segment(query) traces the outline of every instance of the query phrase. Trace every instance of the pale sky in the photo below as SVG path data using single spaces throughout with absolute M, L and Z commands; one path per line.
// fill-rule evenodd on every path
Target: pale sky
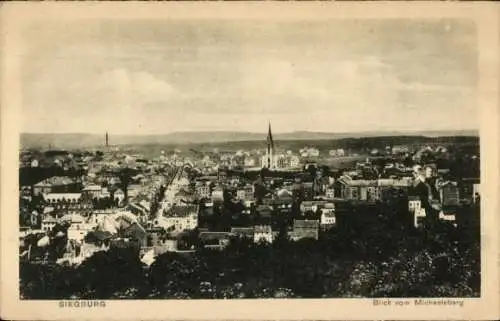
M 65 132 L 158 134 L 179 131 L 230 130 L 266 132 L 269 119 L 275 132 L 303 131 L 344 132 L 357 131 L 477 129 L 479 108 L 476 104 L 477 66 L 476 35 L 473 22 L 456 20 L 345 20 L 309 22 L 231 21 L 117 21 L 93 21 L 73 23 L 47 23 L 34 26 L 25 32 L 26 47 L 23 57 L 23 132 Z

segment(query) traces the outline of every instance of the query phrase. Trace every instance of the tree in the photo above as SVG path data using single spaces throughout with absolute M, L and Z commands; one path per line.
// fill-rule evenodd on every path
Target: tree
M 82 298 L 91 299 L 108 299 L 117 296 L 123 296 L 126 290 L 129 290 L 128 294 L 131 295 L 135 293 L 135 296 L 141 295 L 145 289 L 146 280 L 143 271 L 143 265 L 138 256 L 137 252 L 129 248 L 111 248 L 109 251 L 96 253 L 85 261 L 76 270 L 78 277 L 84 280 L 85 285 L 81 290 L 81 294 Z
M 308 164 L 306 168 L 307 171 L 311 177 L 316 178 L 316 175 L 318 171 L 318 168 L 313 164 Z
M 124 194 L 124 199 L 126 203 L 128 200 L 128 188 L 132 180 L 133 170 L 128 167 L 126 167 L 119 170 L 118 174 L 120 181 L 120 188 L 123 190 Z

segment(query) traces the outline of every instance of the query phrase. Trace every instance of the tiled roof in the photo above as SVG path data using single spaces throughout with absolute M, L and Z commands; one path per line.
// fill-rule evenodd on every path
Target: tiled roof
M 333 203 L 325 203 L 323 206 L 324 209 L 335 209 L 335 204 Z
M 213 240 L 225 239 L 228 238 L 230 233 L 226 232 L 201 232 L 199 235 L 199 239 L 204 241 Z
M 316 205 L 320 206 L 326 204 L 326 202 L 324 201 L 304 201 L 300 204 L 305 207 L 306 206 L 312 206 Z
M 43 195 L 44 200 L 62 200 L 63 198 L 68 201 L 69 200 L 79 200 L 81 197 L 81 193 L 48 193 Z
M 373 180 L 351 180 L 346 182 L 346 185 L 353 186 L 375 186 L 377 185 L 377 181 Z
M 138 190 L 142 189 L 142 185 L 138 184 L 130 184 L 127 189 L 130 190 Z
M 184 217 L 193 214 L 198 214 L 198 209 L 200 208 L 196 205 L 173 205 L 172 207 L 168 209 L 164 215 L 167 217 Z
M 82 190 L 85 191 L 98 191 L 102 190 L 102 187 L 98 185 L 88 185 Z
M 130 203 L 127 207 L 127 209 L 136 210 L 140 211 L 141 212 L 147 211 L 148 210 L 144 208 L 138 203 Z
M 319 224 L 318 220 L 294 220 L 294 229 L 298 229 L 296 228 L 303 229 L 317 229 L 319 225 Z
M 457 182 L 451 181 L 443 181 L 445 182 L 441 182 L 439 183 L 439 187 L 448 186 L 454 186 L 454 187 L 458 185 Z
M 185 197 L 189 197 L 193 195 L 184 189 L 180 189 L 175 195 L 176 197 L 180 197 L 184 196 Z
M 271 215 L 272 209 L 271 207 L 264 205 L 259 205 L 256 209 L 256 210 L 260 215 L 269 216 Z
M 125 228 L 120 231 L 120 234 L 126 237 L 139 240 L 144 239 L 147 235 L 147 233 L 141 225 L 136 222 Z
M 455 215 L 455 214 L 459 208 L 459 204 L 444 204 L 442 209 L 443 215 Z
M 317 233 L 316 231 L 306 230 L 301 230 L 295 231 L 295 230 L 289 233 L 290 237 L 295 238 L 312 238 L 316 239 L 317 237 Z
M 272 233 L 272 231 L 271 226 L 267 225 L 259 225 L 254 227 L 254 233 Z
M 47 216 L 41 220 L 43 221 L 41 222 L 46 223 L 56 223 L 57 221 L 54 217 L 50 216 Z
M 98 231 L 93 231 L 89 232 L 87 236 L 90 238 L 94 238 L 98 240 L 103 241 L 109 239 L 111 239 L 113 235 L 110 233 L 106 231 L 102 231 L 96 230 Z
M 77 214 L 66 214 L 59 220 L 64 221 L 68 221 L 74 223 L 80 222 L 84 222 L 84 218 L 81 215 Z
M 290 198 L 294 195 L 291 192 L 285 189 L 282 189 L 277 192 L 277 196 L 280 198 Z
M 68 177 L 64 176 L 55 176 L 46 179 L 34 185 L 36 187 L 64 185 L 69 185 L 74 183 L 76 182 L 72 179 Z
M 254 229 L 250 227 L 235 227 L 231 228 L 231 233 L 238 234 L 252 234 L 254 233 Z
M 335 217 L 335 213 L 328 211 L 325 212 L 321 214 L 324 215 L 326 217 Z
M 380 179 L 377 181 L 378 185 L 379 186 L 392 186 L 394 183 L 394 179 Z

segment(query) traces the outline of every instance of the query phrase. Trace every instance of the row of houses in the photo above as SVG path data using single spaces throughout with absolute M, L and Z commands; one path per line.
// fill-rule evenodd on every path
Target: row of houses
M 199 238 L 201 245 L 210 248 L 217 248 L 221 249 L 228 245 L 232 237 L 233 238 L 247 239 L 256 243 L 263 243 L 272 244 L 279 236 L 279 231 L 273 231 L 271 225 L 257 225 L 252 227 L 234 227 L 228 232 L 213 232 L 201 229 L 200 231 Z M 288 238 L 293 241 L 298 241 L 302 239 L 308 239 L 319 240 L 320 222 L 317 220 L 295 220 L 291 229 L 287 233 Z

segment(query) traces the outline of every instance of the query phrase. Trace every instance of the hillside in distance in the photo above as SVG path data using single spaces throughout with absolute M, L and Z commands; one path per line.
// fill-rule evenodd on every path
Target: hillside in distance
M 211 144 L 233 142 L 266 141 L 267 133 L 238 132 L 222 131 L 217 131 L 213 132 L 175 132 L 167 134 L 151 135 L 117 135 L 109 134 L 109 145 L 174 145 L 197 144 Z M 436 137 L 458 137 L 465 136 L 478 137 L 478 132 L 469 130 L 457 131 L 443 131 L 401 132 L 397 131 L 389 132 L 373 132 L 337 133 L 299 131 L 287 133 L 278 133 L 273 135 L 274 140 L 279 141 L 312 141 L 345 139 L 350 138 L 411 136 Z M 70 149 L 97 148 L 105 145 L 105 134 L 67 133 L 22 133 L 20 139 L 20 148 L 35 148 L 39 149 L 54 148 Z

